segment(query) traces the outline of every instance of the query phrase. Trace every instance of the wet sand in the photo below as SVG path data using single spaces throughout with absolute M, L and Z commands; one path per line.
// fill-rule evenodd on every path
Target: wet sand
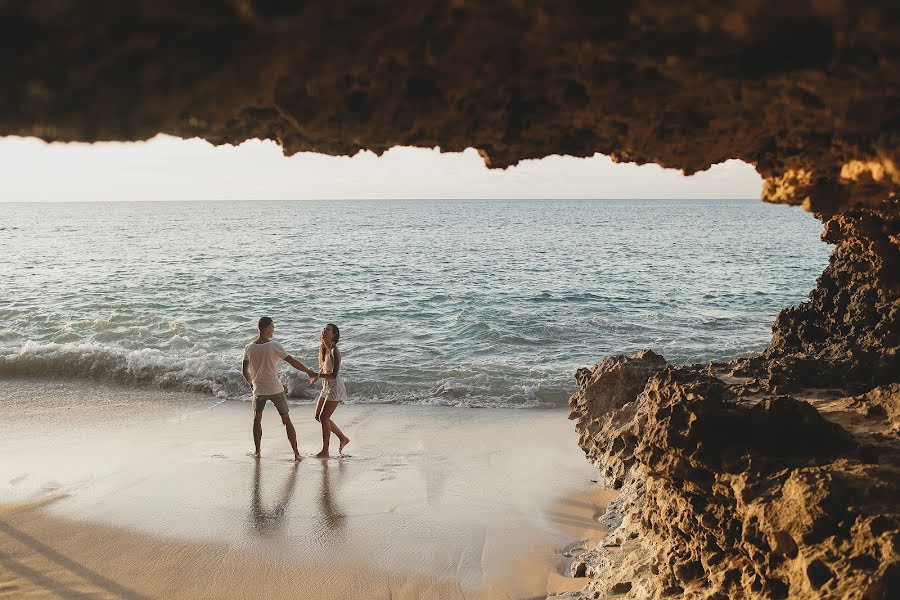
M 562 410 L 505 410 L 376 405 L 340 406 L 334 418 L 352 439 L 348 458 L 313 459 L 321 440 L 310 406 L 291 407 L 305 460 L 295 465 L 277 414 L 268 406 L 264 417 L 263 459 L 253 459 L 250 404 L 214 401 L 205 397 L 91 384 L 22 380 L 0 382 L 0 395 L 9 413 L 0 432 L 0 598 L 533 598 L 580 587 L 584 581 L 567 577 L 567 552 L 604 534 L 595 518 L 613 495 L 590 481 L 596 472 L 586 463 Z

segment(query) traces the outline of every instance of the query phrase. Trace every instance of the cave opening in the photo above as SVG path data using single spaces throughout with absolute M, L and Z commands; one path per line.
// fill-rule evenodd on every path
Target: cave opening
M 241 393 L 234 351 L 210 314 L 234 323 L 260 309 L 294 321 L 293 297 L 302 296 L 297 333 L 285 326 L 286 340 L 300 344 L 314 321 L 335 321 L 360 336 L 347 344 L 355 366 L 348 376 L 358 402 L 419 402 L 470 406 L 559 407 L 573 390 L 575 371 L 602 356 L 651 348 L 675 364 L 729 360 L 765 349 L 777 311 L 805 299 L 826 262 L 828 250 L 818 239 L 820 223 L 802 210 L 759 203 L 761 179 L 748 164 L 733 160 L 692 176 L 653 165 L 615 164 L 608 158 L 549 157 L 501 170 L 488 170 L 477 152 L 441 153 L 436 149 L 395 148 L 378 157 L 368 152 L 345 158 L 305 153 L 287 158 L 271 140 L 217 147 L 202 141 L 160 136 L 143 143 L 47 144 L 33 138 L 0 139 L 0 196 L 14 202 L 3 211 L 10 244 L 30 258 L 30 280 L 20 278 L 22 262 L 12 260 L 5 275 L 16 281 L 20 302 L 6 317 L 8 353 L 17 352 L 26 333 L 31 347 L 5 366 L 9 373 L 47 369 L 95 344 L 96 358 L 70 364 L 73 376 L 104 376 L 100 365 L 119 352 L 133 362 L 128 377 L 225 395 Z M 264 296 L 245 289 L 263 256 L 246 252 L 255 219 L 263 220 L 272 250 L 264 253 L 274 274 Z M 91 291 L 90 308 L 71 300 L 36 330 L 28 323 L 42 304 L 75 287 Z M 155 296 L 173 275 L 191 281 L 217 280 L 217 295 L 201 296 L 189 285 L 173 285 L 166 295 Z M 398 345 L 415 376 L 401 375 L 383 345 Z M 312 393 L 300 377 L 288 375 L 293 397 L 302 401 Z M 209 381 L 208 371 L 228 372 L 224 381 Z M 133 358 L 148 350 L 159 354 L 152 362 Z M 105 373 L 113 379 L 129 369 L 119 365 Z M 152 299 L 156 310 L 142 314 L 139 308 Z M 157 325 L 166 334 L 139 333 Z

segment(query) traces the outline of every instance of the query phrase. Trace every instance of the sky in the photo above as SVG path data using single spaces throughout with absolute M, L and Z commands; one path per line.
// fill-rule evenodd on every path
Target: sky
M 343 158 L 305 152 L 286 158 L 275 141 L 250 140 L 238 146 L 215 146 L 203 140 L 159 135 L 145 142 L 47 143 L 35 138 L 0 137 L 0 202 L 331 199 L 500 198 L 760 198 L 763 181 L 751 165 L 732 159 L 688 178 L 679 171 L 653 165 L 617 164 L 600 154 L 587 158 L 551 156 L 538 160 L 528 160 L 504 170 L 488 170 L 474 148 L 460 153 L 442 153 L 437 149 L 395 147 L 379 157 L 369 151 Z

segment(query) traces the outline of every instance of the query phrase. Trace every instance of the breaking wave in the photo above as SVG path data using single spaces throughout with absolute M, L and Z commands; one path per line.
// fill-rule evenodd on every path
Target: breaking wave
M 211 356 L 173 357 L 157 349 L 127 350 L 88 342 L 66 343 L 42 343 L 28 342 L 17 348 L 0 348 L 0 375 L 8 377 L 42 377 L 56 379 L 85 379 L 166 390 L 185 391 L 215 396 L 221 399 L 245 400 L 249 398 L 248 390 L 237 367 Z M 414 404 L 477 407 L 545 407 L 560 406 L 559 399 L 567 392 L 554 386 L 545 386 L 532 380 L 528 383 L 515 382 L 516 374 L 487 377 L 487 373 L 474 373 L 467 377 L 443 377 L 426 386 L 419 382 L 356 378 L 345 375 L 352 403 Z M 305 376 L 291 370 L 280 372 L 288 397 L 298 402 L 315 400 L 319 388 L 311 386 Z

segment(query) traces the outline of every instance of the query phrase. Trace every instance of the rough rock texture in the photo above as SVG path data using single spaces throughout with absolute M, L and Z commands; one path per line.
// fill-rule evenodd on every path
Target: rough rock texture
M 852 399 L 851 403 L 852 408 L 861 410 L 867 417 L 880 418 L 884 419 L 888 428 L 895 434 L 900 433 L 900 384 L 893 384 L 875 388 L 864 394 Z
M 614 528 L 607 540 L 580 558 L 575 567 L 591 580 L 586 590 L 572 597 L 827 598 L 900 598 L 900 409 L 898 221 L 889 199 L 880 210 L 854 210 L 827 219 L 823 238 L 836 245 L 829 264 L 806 303 L 783 310 L 774 323 L 771 345 L 758 356 L 715 365 L 659 368 L 652 353 L 606 359 L 592 370 L 578 371 L 579 390 L 570 401 L 580 443 L 590 461 L 598 466 L 604 483 L 623 492 L 603 521 Z
M 900 397 L 897 384 L 854 398 L 810 398 L 810 403 L 788 395 L 759 394 L 750 399 L 740 393 L 741 382 L 702 367 L 668 367 L 656 374 L 633 401 L 605 415 L 599 428 L 587 418 L 577 425 L 587 454 L 600 467 L 605 483 L 624 490 L 605 521 L 617 527 L 602 544 L 579 559 L 584 574 L 592 578 L 587 589 L 574 597 L 626 596 L 635 598 L 673 596 L 720 598 L 751 597 L 778 598 L 894 598 L 900 593 L 900 441 L 892 424 Z
M 365 148 L 380 152 L 398 144 L 480 149 L 494 167 L 555 153 L 585 156 L 599 151 L 621 160 L 656 163 L 693 172 L 732 157 L 752 162 L 766 179 L 765 198 L 775 202 L 804 203 L 827 215 L 856 204 L 875 208 L 900 185 L 900 4 L 870 0 L 742 0 L 682 2 L 645 0 L 615 2 L 532 0 L 433 0 L 424 2 L 245 0 L 225 2 L 170 0 L 35 0 L 30 2 L 0 1 L 0 48 L 5 60 L 0 75 L 0 134 L 32 135 L 59 140 L 141 139 L 162 132 L 224 143 L 255 137 L 279 139 L 287 152 L 310 151 L 345 154 Z
M 380 152 L 400 143 L 455 151 L 474 146 L 494 168 L 549 154 L 608 154 L 619 160 L 656 163 L 693 172 L 732 157 L 753 163 L 765 179 L 764 200 L 802 205 L 822 219 L 835 253 L 807 303 L 781 312 L 766 352 L 731 364 L 663 369 L 654 376 L 633 360 L 617 359 L 580 379 L 582 394 L 572 402 L 582 445 L 609 481 L 624 491 L 606 521 L 619 526 L 608 542 L 585 558 L 584 572 L 594 575 L 589 594 L 649 595 L 898 598 L 898 327 L 900 288 L 900 3 L 871 0 L 575 1 L 527 0 L 434 0 L 421 2 L 246 0 L 134 0 L 126 3 L 97 0 L 0 0 L 0 135 L 34 135 L 49 140 L 135 140 L 165 133 L 225 143 L 256 137 L 277 139 L 289 154 L 304 150 L 349 155 L 362 148 Z
M 648 380 L 667 364 L 664 358 L 650 350 L 643 350 L 630 357 L 623 355 L 608 357 L 591 369 L 579 369 L 575 375 L 581 389 L 569 399 L 572 410 L 568 418 L 577 419 L 576 430 L 580 434 L 579 445 L 588 452 L 588 459 L 604 469 L 604 478 L 612 488 L 617 489 L 623 484 L 626 471 L 633 463 L 633 456 L 626 457 L 621 454 L 621 447 L 633 446 L 634 440 L 622 431 L 616 448 L 603 448 L 606 452 L 616 451 L 616 460 L 612 460 L 610 455 L 600 456 L 591 453 L 600 449 L 591 443 L 591 438 L 602 428 L 607 427 L 611 415 L 635 399 L 645 386 Z
M 575 378 L 581 389 L 568 402 L 573 409 L 569 416 L 573 418 L 577 415 L 580 419 L 597 418 L 621 407 L 635 398 L 643 389 L 649 379 L 667 364 L 664 358 L 648 349 L 640 351 L 632 356 L 621 355 L 608 357 L 591 369 L 582 368 L 576 371 Z M 578 426 L 585 425 L 579 421 Z
M 826 222 L 823 239 L 836 245 L 825 272 L 820 276 L 808 302 L 782 311 L 773 326 L 773 339 L 763 358 L 768 370 L 768 384 L 783 387 L 834 387 L 849 385 L 860 392 L 897 380 L 900 369 L 900 216 L 862 211 L 853 211 L 834 217 Z

